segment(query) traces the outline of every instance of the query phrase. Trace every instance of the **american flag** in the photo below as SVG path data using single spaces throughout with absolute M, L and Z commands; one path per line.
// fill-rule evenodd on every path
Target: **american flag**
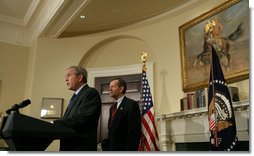
M 216 129 L 216 119 L 214 114 L 211 114 L 209 121 L 210 130 L 213 131 L 217 130 Z
M 209 91 L 208 94 L 208 113 L 209 125 L 211 133 L 210 140 L 210 149 L 218 151 L 227 151 L 238 150 L 238 140 L 235 120 L 234 111 L 228 88 L 221 68 L 220 61 L 213 46 L 212 46 L 212 57 L 210 69 Z
M 141 96 L 142 104 L 143 102 L 141 125 L 142 123 L 142 131 L 141 138 L 139 146 L 139 151 L 159 151 L 159 140 L 158 135 L 155 124 L 154 117 L 154 113 L 152 97 L 150 90 L 150 87 L 147 78 L 146 73 L 143 69 L 142 72 L 142 91 Z

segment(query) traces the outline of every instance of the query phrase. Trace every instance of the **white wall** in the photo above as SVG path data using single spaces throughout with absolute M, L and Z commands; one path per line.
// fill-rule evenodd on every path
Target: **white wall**
M 29 52 L 29 48 L 20 46 L 16 46 L 8 44 L 0 43 L 0 115 L 2 112 L 5 117 L 5 111 L 10 108 L 14 105 L 14 104 L 19 103 L 24 100 L 24 95 L 26 83 L 24 82 L 26 81 L 27 63 Z M 4 146 L 4 141 L 0 140 L 0 147 Z
M 155 111 L 156 115 L 177 112 L 181 109 L 179 100 L 183 97 L 181 78 L 180 52 L 179 43 L 178 27 L 196 17 L 227 0 L 220 1 L 208 0 L 206 1 L 198 1 L 185 9 L 172 14 L 165 14 L 153 19 L 120 29 L 91 35 L 69 38 L 52 39 L 50 38 L 40 38 L 30 49 L 22 48 L 15 49 L 12 55 L 6 53 L 0 59 L 5 61 L 0 61 L 0 80 L 1 79 L 0 89 L 0 109 L 9 107 L 1 105 L 18 102 L 28 97 L 33 101 L 31 105 L 23 110 L 27 114 L 39 118 L 40 116 L 41 103 L 43 97 L 49 97 L 64 98 L 64 104 L 65 108 L 72 93 L 68 91 L 64 81 L 65 69 L 71 65 L 76 65 L 81 64 L 89 68 L 121 66 L 125 65 L 140 64 L 140 55 L 142 50 L 148 51 L 148 61 L 153 62 L 154 68 L 154 95 L 153 95 Z M 249 79 L 241 82 L 236 83 L 240 90 L 241 98 L 245 99 L 249 99 Z M 1 49 L 0 55 L 3 54 Z M 16 92 L 14 96 L 12 92 Z M 18 53 L 19 50 L 22 54 Z
M 223 2 L 210 0 L 195 5 L 177 14 L 167 14 L 149 21 L 140 23 L 135 25 L 112 31 L 92 35 L 69 38 L 54 39 L 44 38 L 39 39 L 36 48 L 36 52 L 32 90 L 31 95 L 33 103 L 30 115 L 38 117 L 41 103 L 42 97 L 61 97 L 65 99 L 65 106 L 71 94 L 67 89 L 64 82 L 64 78 L 65 70 L 68 66 L 80 64 L 90 68 L 102 67 L 119 66 L 136 64 L 140 64 L 140 55 L 142 50 L 148 51 L 148 61 L 154 62 L 154 95 L 153 95 L 156 114 L 165 114 L 180 111 L 179 101 L 183 96 L 181 85 L 181 76 L 180 53 L 179 44 L 178 27 L 184 23 L 196 17 Z M 248 95 L 249 80 L 240 83 L 244 93 Z M 248 98 L 245 94 L 242 97 Z
M 0 112 L 5 110 L 9 108 L 14 104 L 18 103 L 24 100 L 24 94 L 26 83 L 27 62 L 29 54 L 29 48 L 20 46 L 15 46 L 10 44 L 0 43 Z
M 22 68 L 18 70 L 20 77 L 18 85 L 22 85 L 18 89 L 21 89 L 18 96 L 22 98 L 15 99 L 7 98 L 13 95 L 8 89 L 16 92 L 17 88 L 13 83 L 8 84 L 7 90 L 3 87 L 8 83 L 1 80 L 0 100 L 5 104 L 18 102 L 26 98 L 31 98 L 32 104 L 27 108 L 23 112 L 35 117 L 39 117 L 41 105 L 41 101 L 43 97 L 59 97 L 64 98 L 64 104 L 66 105 L 71 94 L 65 85 L 64 78 L 65 70 L 68 66 L 73 65 L 81 64 L 89 68 L 118 66 L 140 64 L 140 55 L 143 50 L 148 51 L 148 61 L 154 62 L 154 95 L 153 95 L 156 114 L 165 114 L 179 111 L 179 101 L 183 94 L 181 86 L 181 72 L 178 27 L 184 23 L 196 17 L 223 2 L 210 0 L 208 1 L 203 1 L 185 8 L 185 11 L 179 11 L 173 14 L 167 13 L 151 20 L 120 29 L 92 35 L 69 38 L 56 39 L 46 38 L 41 38 L 29 49 L 24 48 L 26 52 L 20 53 L 13 53 L 21 50 L 11 50 L 14 57 L 9 57 L 7 53 L 2 57 L 7 62 L 15 67 Z M 249 99 L 249 80 L 244 81 L 234 84 L 239 87 L 242 99 Z M 6 77 L 8 81 L 13 77 L 7 68 L 2 68 L 7 71 L 0 70 L 0 78 Z M 1 67 L 5 67 L 4 61 L 0 61 Z M 24 64 L 27 68 L 22 67 L 20 64 Z M 12 62 L 17 63 L 15 66 Z M 25 85 L 25 89 L 21 88 Z M 28 74 L 25 77 L 24 73 Z M 23 63 L 18 63 L 20 61 Z

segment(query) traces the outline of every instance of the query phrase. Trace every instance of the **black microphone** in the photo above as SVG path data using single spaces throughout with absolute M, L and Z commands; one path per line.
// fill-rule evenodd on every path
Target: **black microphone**
M 18 104 L 15 104 L 12 106 L 13 107 L 7 110 L 6 111 L 7 114 L 10 114 L 12 110 L 13 111 L 18 111 L 18 109 L 23 108 L 30 104 L 32 102 L 28 99 L 26 100 L 25 100 Z

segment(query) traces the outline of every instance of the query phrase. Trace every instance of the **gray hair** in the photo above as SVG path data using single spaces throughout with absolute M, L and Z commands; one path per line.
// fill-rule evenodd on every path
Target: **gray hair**
M 75 73 L 76 76 L 81 75 L 83 75 L 83 82 L 86 83 L 87 83 L 87 70 L 81 66 L 71 66 L 67 69 L 74 69 Z

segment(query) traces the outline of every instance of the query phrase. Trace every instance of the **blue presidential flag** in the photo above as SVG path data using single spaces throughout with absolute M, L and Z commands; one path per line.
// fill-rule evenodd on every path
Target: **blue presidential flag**
M 212 46 L 212 58 L 210 68 L 210 74 L 208 100 L 208 113 L 209 127 L 211 132 L 210 141 L 210 149 L 216 151 L 227 151 L 238 150 L 238 141 L 236 127 L 234 112 L 232 105 L 232 103 L 227 85 L 224 78 L 223 72 L 221 68 L 220 61 L 213 46 Z

